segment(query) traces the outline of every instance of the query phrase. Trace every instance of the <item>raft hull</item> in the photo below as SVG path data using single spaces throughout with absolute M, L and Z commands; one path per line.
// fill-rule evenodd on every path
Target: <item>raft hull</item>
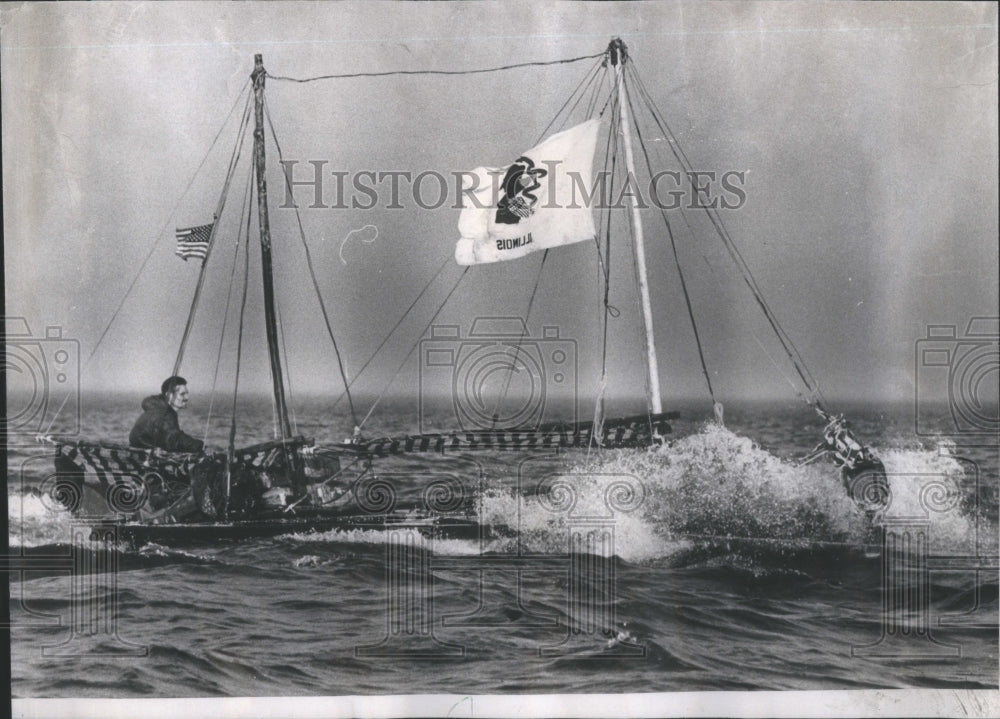
M 134 547 L 155 543 L 173 546 L 202 545 L 221 541 L 271 537 L 297 533 L 319 533 L 333 531 L 388 531 L 417 532 L 426 538 L 475 540 L 488 538 L 496 534 L 494 530 L 479 524 L 474 518 L 462 516 L 420 517 L 409 515 L 384 515 L 358 514 L 356 507 L 352 512 L 315 510 L 291 516 L 281 515 L 223 522 L 214 521 L 153 524 L 127 521 L 114 524 L 119 538 Z

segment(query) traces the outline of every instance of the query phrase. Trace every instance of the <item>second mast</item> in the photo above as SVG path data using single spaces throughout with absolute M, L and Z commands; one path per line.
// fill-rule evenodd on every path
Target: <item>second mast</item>
M 282 440 L 292 436 L 284 391 L 275 308 L 270 234 L 268 214 L 265 155 L 264 112 L 264 90 L 266 74 L 263 65 L 261 54 L 256 54 L 254 71 L 251 77 L 254 90 L 255 127 L 254 134 L 254 152 L 262 266 L 263 291 L 266 332 L 275 404 Z

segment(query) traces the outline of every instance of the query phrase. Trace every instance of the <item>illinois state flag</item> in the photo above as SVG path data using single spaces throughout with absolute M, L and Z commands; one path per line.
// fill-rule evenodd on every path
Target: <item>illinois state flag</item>
M 583 201 L 591 194 L 592 168 L 600 121 L 594 119 L 553 135 L 525 153 L 507 168 L 478 168 L 466 176 L 463 186 L 463 206 L 458 225 L 461 238 L 456 245 L 455 258 L 459 265 L 490 263 L 520 258 L 531 252 L 595 238 L 595 227 L 591 209 Z

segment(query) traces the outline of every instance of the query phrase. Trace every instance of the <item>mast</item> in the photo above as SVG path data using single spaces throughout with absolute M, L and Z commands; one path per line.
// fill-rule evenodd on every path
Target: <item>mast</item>
M 271 252 L 271 242 L 268 217 L 264 131 L 264 90 L 266 74 L 263 66 L 261 54 L 256 54 L 254 70 L 251 77 L 254 89 L 255 128 L 254 133 L 254 152 L 261 250 L 263 290 L 266 332 L 275 403 L 282 439 L 292 437 L 284 391 L 276 321 Z
M 662 413 L 656 352 L 645 257 L 643 229 L 637 200 L 634 193 L 629 192 L 633 225 L 635 229 L 635 250 L 638 269 L 638 279 L 645 333 L 649 381 L 648 396 L 648 405 L 652 413 L 658 414 Z M 627 101 L 625 96 L 623 68 L 627 58 L 627 47 L 620 38 L 615 38 L 609 45 L 610 60 L 615 69 L 619 114 L 619 125 L 622 129 L 627 173 L 629 178 L 636 178 L 631 140 L 631 132 Z

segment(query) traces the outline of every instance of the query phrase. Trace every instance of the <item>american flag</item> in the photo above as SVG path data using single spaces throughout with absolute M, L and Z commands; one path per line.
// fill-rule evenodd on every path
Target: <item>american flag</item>
M 176 230 L 177 246 L 175 254 L 185 260 L 192 257 L 205 260 L 208 252 L 210 236 L 215 223 L 211 223 L 206 225 Z

